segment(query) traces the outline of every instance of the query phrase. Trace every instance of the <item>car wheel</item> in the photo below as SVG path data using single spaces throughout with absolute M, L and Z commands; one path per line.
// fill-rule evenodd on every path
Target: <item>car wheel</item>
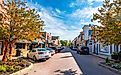
M 33 56 L 33 60 L 36 61 L 37 61 L 37 60 L 36 56 Z

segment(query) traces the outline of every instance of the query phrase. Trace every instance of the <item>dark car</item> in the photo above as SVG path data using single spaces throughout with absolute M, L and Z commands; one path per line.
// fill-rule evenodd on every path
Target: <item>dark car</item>
M 48 47 L 51 48 L 56 51 L 54 52 L 56 53 L 60 52 L 59 51 L 56 47 L 52 46 L 54 47 Z
M 80 51 L 79 49 L 77 52 L 77 53 L 82 54 L 88 55 L 89 53 L 89 48 L 86 46 L 82 46 Z
M 58 52 L 61 52 L 62 49 L 63 51 L 64 47 L 60 47 L 56 49 L 58 49 Z
M 79 49 L 76 47 L 72 47 L 71 45 L 70 49 L 74 51 L 77 51 Z

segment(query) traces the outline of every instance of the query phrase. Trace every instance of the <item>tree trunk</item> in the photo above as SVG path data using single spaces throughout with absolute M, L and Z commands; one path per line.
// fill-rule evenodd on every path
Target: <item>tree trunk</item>
M 4 48 L 3 52 L 4 50 L 2 61 L 6 62 L 8 59 L 11 60 L 12 60 L 12 52 L 14 45 L 14 44 L 16 40 L 16 38 L 11 41 L 5 40 L 3 44 L 4 46 L 3 50 Z
M 4 53 L 3 56 L 2 61 L 6 62 L 8 59 L 8 54 L 7 56 L 9 49 L 8 48 L 9 44 L 8 41 L 4 41 L 3 45 L 4 43 L 4 51 L 3 49 Z
M 11 41 L 10 46 L 9 57 L 10 60 L 12 60 L 12 54 L 14 43 L 12 42 Z

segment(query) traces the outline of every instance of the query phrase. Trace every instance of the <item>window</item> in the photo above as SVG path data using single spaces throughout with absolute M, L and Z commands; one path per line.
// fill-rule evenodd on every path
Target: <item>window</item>
M 89 30 L 89 32 L 88 36 L 92 35 L 92 30 Z
M 89 43 L 89 45 L 92 45 L 92 43 Z

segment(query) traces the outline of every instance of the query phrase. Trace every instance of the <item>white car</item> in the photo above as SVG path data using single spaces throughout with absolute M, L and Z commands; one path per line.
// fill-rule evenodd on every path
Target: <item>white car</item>
M 54 50 L 51 48 L 45 48 L 51 52 L 51 55 L 54 55 L 55 54 L 55 50 Z
M 31 50 L 30 50 L 27 55 L 28 58 L 31 58 L 36 61 L 37 60 L 43 59 L 47 59 L 51 57 L 51 53 L 48 49 L 47 51 L 46 48 L 35 48 Z

